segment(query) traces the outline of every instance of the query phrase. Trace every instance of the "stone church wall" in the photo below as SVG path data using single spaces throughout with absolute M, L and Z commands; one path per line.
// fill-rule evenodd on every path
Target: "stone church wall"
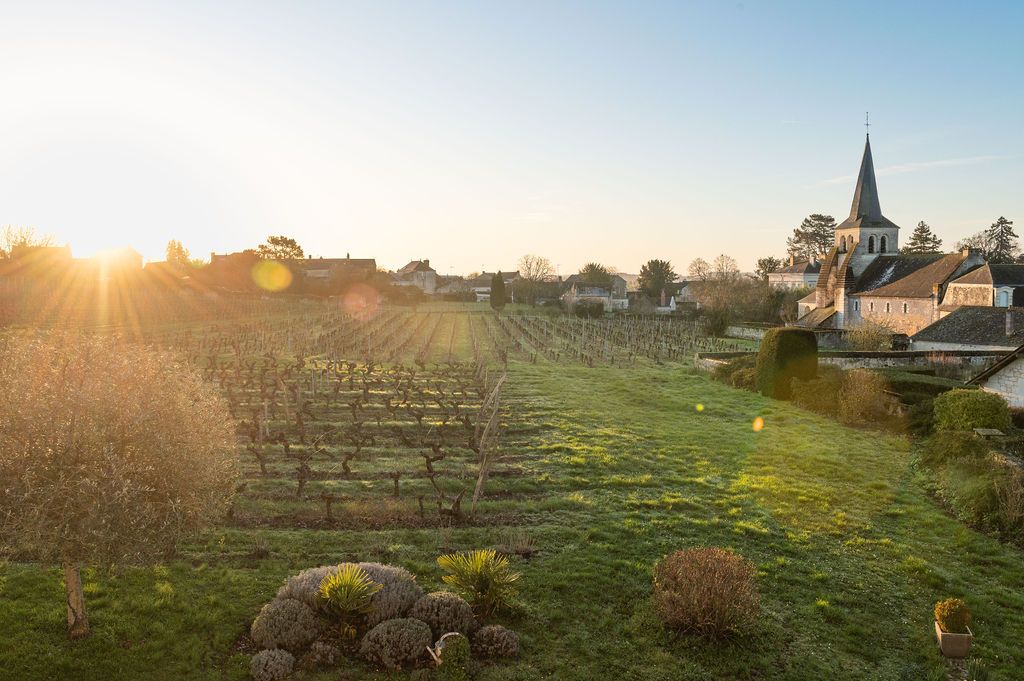
M 958 284 L 952 283 L 949 286 L 943 299 L 943 305 L 957 305 L 992 306 L 992 288 L 986 285 L 968 284 Z
M 882 323 L 892 328 L 894 332 L 912 335 L 937 320 L 937 314 L 931 298 L 898 298 L 857 296 L 860 306 L 857 316 L 864 319 Z M 908 311 L 903 312 L 905 303 Z M 890 306 L 886 313 L 886 303 Z

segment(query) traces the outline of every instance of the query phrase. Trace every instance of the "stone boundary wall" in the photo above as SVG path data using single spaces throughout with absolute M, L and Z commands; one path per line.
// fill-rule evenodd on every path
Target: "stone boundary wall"
M 782 328 L 777 325 L 748 323 L 727 326 L 725 336 L 758 341 L 762 340 L 767 330 L 773 328 Z M 843 329 L 808 329 L 815 333 L 819 348 L 841 348 L 847 331 Z
M 819 353 L 819 362 L 836 366 L 846 369 L 859 368 L 879 368 L 924 367 L 939 365 L 982 368 L 994 362 L 1005 355 L 1005 351 L 890 351 L 886 352 L 841 351 Z M 712 352 L 696 353 L 694 365 L 697 369 L 708 371 L 735 358 L 756 353 L 751 352 Z

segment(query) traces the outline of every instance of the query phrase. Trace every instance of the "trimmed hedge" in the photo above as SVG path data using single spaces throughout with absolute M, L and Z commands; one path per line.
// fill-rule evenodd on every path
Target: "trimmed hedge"
M 1006 401 L 998 395 L 980 390 L 962 389 L 953 389 L 935 398 L 934 403 L 935 426 L 937 430 L 972 430 L 976 428 L 992 428 L 1006 431 L 1012 424 L 1009 408 Z
M 778 399 L 789 399 L 791 395 L 791 382 L 794 378 L 802 380 L 809 380 L 816 377 L 818 356 L 816 335 L 808 329 L 786 328 L 776 328 L 768 330 L 762 340 L 756 363 L 757 375 L 757 389 L 761 394 Z

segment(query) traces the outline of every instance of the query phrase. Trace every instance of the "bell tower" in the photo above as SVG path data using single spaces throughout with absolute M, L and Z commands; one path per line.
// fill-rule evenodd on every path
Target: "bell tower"
M 837 226 L 835 233 L 835 244 L 838 254 L 844 255 L 843 260 L 853 271 L 854 276 L 859 276 L 866 266 L 878 257 L 898 253 L 899 227 L 883 215 L 881 211 L 869 135 L 867 135 L 861 166 L 856 185 L 849 217 Z

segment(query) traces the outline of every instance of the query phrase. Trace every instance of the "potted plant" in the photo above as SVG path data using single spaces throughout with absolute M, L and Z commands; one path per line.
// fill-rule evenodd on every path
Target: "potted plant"
M 971 612 L 963 600 L 956 598 L 949 598 L 936 604 L 934 609 L 936 637 L 941 651 L 944 656 L 952 658 L 962 658 L 967 656 L 970 650 L 973 634 L 968 626 L 971 620 Z

